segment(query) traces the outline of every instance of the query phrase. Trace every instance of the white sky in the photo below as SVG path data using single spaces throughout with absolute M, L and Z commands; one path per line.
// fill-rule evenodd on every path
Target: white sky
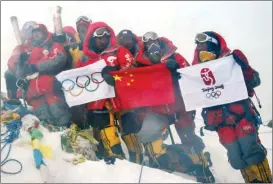
M 261 100 L 263 106 L 262 110 L 263 119 L 266 120 L 272 119 L 272 1 L 258 2 L 251 1 L 247 2 L 239 2 L 235 1 L 229 2 L 220 1 L 206 2 L 199 2 L 195 1 L 187 2 L 148 1 L 130 2 L 123 1 L 97 2 L 59 1 L 41 1 L 25 2 L 5 1 L 1 3 L 1 90 L 6 91 L 4 81 L 4 72 L 7 68 L 7 61 L 13 49 L 16 45 L 16 40 L 14 36 L 10 20 L 10 16 L 18 16 L 20 28 L 25 21 L 33 20 L 46 25 L 49 31 L 53 31 L 53 12 L 57 5 L 62 6 L 62 10 L 63 26 L 70 25 L 75 26 L 75 22 L 78 16 L 83 15 L 89 16 L 94 21 L 104 21 L 112 27 L 116 33 L 125 28 L 130 29 L 137 34 L 141 35 L 148 31 L 153 31 L 172 40 L 177 47 L 179 52 L 191 63 L 193 58 L 193 52 L 195 47 L 194 38 L 197 32 L 208 31 L 215 31 L 223 35 L 231 49 L 241 49 L 245 54 L 249 60 L 250 64 L 259 72 L 262 80 L 262 84 L 256 91 Z

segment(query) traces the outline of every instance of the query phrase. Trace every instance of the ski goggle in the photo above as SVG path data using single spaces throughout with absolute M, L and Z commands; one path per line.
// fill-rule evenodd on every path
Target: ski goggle
M 76 25 L 77 24 L 82 21 L 87 22 L 91 22 L 91 21 L 88 17 L 84 16 L 80 16 L 76 21 Z
M 215 38 L 211 37 L 204 33 L 200 33 L 196 35 L 195 40 L 196 42 L 203 43 L 208 41 L 216 44 L 217 46 L 218 44 L 218 42 Z
M 142 41 L 144 42 L 148 42 L 149 40 L 153 40 L 153 41 L 158 39 L 160 37 L 154 32 L 149 32 L 145 33 L 142 37 Z
M 99 28 L 96 30 L 95 31 L 93 34 L 93 37 L 103 37 L 106 33 L 106 35 L 110 36 L 110 32 L 107 28 L 103 27 L 102 27 L 100 28 Z

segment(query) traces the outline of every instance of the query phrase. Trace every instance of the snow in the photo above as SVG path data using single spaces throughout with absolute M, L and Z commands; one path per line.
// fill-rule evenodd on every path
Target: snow
M 45 128 L 41 128 L 42 133 L 43 131 L 45 141 L 42 143 L 45 145 L 51 145 L 53 150 L 53 159 L 45 159 L 49 172 L 48 182 L 59 183 L 138 183 L 141 167 L 140 165 L 132 163 L 126 160 L 117 160 L 114 165 L 106 165 L 103 160 L 101 161 L 89 161 L 76 165 L 66 162 L 65 159 L 70 159 L 74 156 L 61 150 L 61 144 L 60 140 L 61 132 L 50 133 Z M 26 131 L 21 130 L 20 138 L 13 143 L 11 153 L 9 158 L 14 158 L 20 161 L 23 165 L 23 169 L 21 173 L 14 175 L 1 174 L 1 183 L 39 183 L 43 182 L 41 175 L 39 170 L 35 168 L 35 164 L 34 162 L 32 148 L 29 142 L 30 137 Z M 190 183 L 195 182 L 192 180 L 183 178 L 183 177 L 175 175 L 156 169 L 144 167 L 141 182 L 148 183 Z M 6 171 L 14 172 L 19 169 L 17 164 L 11 162 L 6 164 L 2 169 Z M 1 153 L 2 159 L 7 153 L 7 149 Z M 128 156 L 128 152 L 126 149 L 125 152 Z M 124 149 L 124 142 L 123 147 Z
M 53 159 L 45 159 L 49 172 L 49 176 L 47 182 L 58 183 L 138 183 L 141 167 L 140 165 L 132 163 L 126 160 L 117 160 L 114 165 L 107 165 L 102 161 L 87 161 L 78 165 L 74 165 L 64 160 L 73 158 L 73 155 L 62 151 L 60 145 L 60 138 L 61 132 L 56 132 L 52 133 L 43 128 L 40 128 L 44 135 L 44 145 L 51 145 L 53 149 Z M 11 153 L 9 158 L 14 158 L 20 161 L 23 165 L 23 169 L 21 173 L 14 175 L 1 174 L 1 183 L 39 183 L 43 182 L 40 171 L 35 168 L 32 152 L 32 148 L 29 142 L 30 137 L 26 131 L 21 130 L 20 138 L 13 143 Z M 210 151 L 213 164 L 211 169 L 216 179 L 216 183 L 242 183 L 244 182 L 239 171 L 232 169 L 227 160 L 226 151 L 223 146 L 219 143 L 217 133 L 204 130 L 205 137 L 202 137 L 206 145 L 206 151 Z M 160 170 L 151 168 L 144 166 L 142 176 L 141 183 L 195 183 L 196 181 L 195 177 L 180 173 L 175 173 L 171 174 Z M 260 135 L 262 142 L 268 151 L 268 157 L 271 169 L 272 169 L 272 129 L 261 125 L 260 131 Z M 18 170 L 18 165 L 12 162 L 5 165 L 2 169 L 12 172 Z M 200 135 L 199 131 L 203 122 L 197 117 L 196 124 L 196 133 Z M 181 143 L 174 127 L 172 125 L 171 129 L 176 143 Z M 123 148 L 128 158 L 128 152 L 123 142 Z M 6 154 L 6 150 L 1 153 L 2 159 Z M 170 137 L 164 143 L 171 144 Z M 31 122 L 31 116 L 28 121 Z

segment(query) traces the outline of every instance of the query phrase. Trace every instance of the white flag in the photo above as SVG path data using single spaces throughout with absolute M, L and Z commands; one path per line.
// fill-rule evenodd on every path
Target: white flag
M 115 97 L 114 87 L 107 84 L 103 79 L 101 73 L 102 69 L 106 66 L 105 60 L 101 60 L 97 62 L 81 68 L 64 71 L 57 75 L 56 78 L 62 83 L 63 89 L 65 96 L 66 101 L 69 106 L 70 107 L 83 104 L 90 102 L 96 101 L 102 99 L 111 98 Z
M 179 81 L 181 91 L 185 104 L 186 110 L 189 111 L 194 110 L 198 108 L 202 108 L 225 104 L 230 103 L 248 98 L 248 94 L 245 83 L 241 68 L 235 61 L 232 55 L 227 57 L 221 58 L 213 61 L 207 62 L 178 70 L 181 74 L 181 78 Z

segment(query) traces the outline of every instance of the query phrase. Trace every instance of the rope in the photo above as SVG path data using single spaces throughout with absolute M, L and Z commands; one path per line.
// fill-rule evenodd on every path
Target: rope
M 19 135 L 22 122 L 20 121 L 22 120 L 14 120 L 6 124 L 7 130 L 5 133 L 2 134 L 1 132 L 1 144 L 4 143 L 4 145 L 1 149 L 1 155 L 2 153 L 2 152 L 7 145 L 9 146 L 8 148 L 8 152 L 6 156 L 3 160 L 1 160 L 1 173 L 8 174 L 17 174 L 21 172 L 23 168 L 22 163 L 15 159 L 8 159 L 9 156 L 11 151 L 12 145 L 11 145 L 13 141 L 17 139 Z M 18 171 L 14 172 L 3 171 L 2 167 L 7 163 L 12 161 L 17 163 L 20 165 L 20 169 Z M 2 136 L 6 135 L 7 133 L 7 136 L 2 139 Z
M 147 153 L 148 152 L 144 151 L 143 158 L 141 166 L 141 171 L 140 172 L 139 179 L 138 183 L 141 183 L 142 173 L 144 164 L 146 163 L 146 165 L 148 161 L 147 157 Z
M 140 174 L 138 183 L 142 182 L 141 181 L 142 174 L 144 162 L 142 162 Z

